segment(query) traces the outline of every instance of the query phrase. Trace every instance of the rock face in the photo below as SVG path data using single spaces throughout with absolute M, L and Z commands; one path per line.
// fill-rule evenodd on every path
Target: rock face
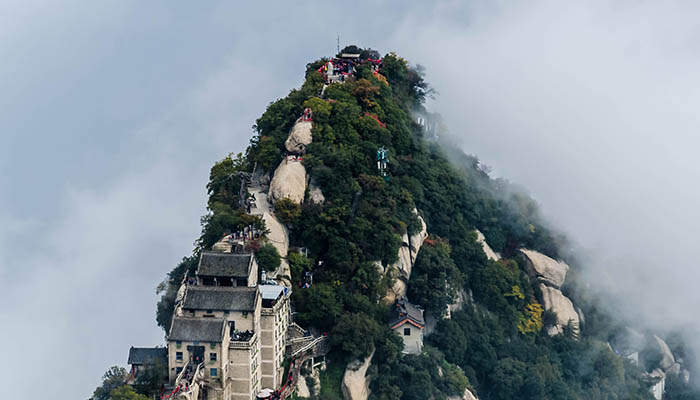
M 293 127 L 285 143 L 285 147 L 288 152 L 302 154 L 306 151 L 306 146 L 312 142 L 312 121 L 306 121 L 298 120 Z
M 347 367 L 342 380 L 342 391 L 345 400 L 367 400 L 369 396 L 370 392 L 369 386 L 370 382 L 369 378 L 365 376 L 374 354 L 374 351 L 362 362 L 358 360 L 350 363 Z
M 533 250 L 521 249 L 520 253 L 524 255 L 526 260 L 526 269 L 531 278 L 536 279 L 548 285 L 556 288 L 560 288 L 564 282 L 569 269 L 568 265 L 560 261 L 557 261 L 547 256 Z
M 306 379 L 302 376 L 300 376 L 297 382 L 296 388 L 297 390 L 296 395 L 297 393 L 297 397 L 302 398 L 309 398 L 311 397 L 311 393 L 309 388 L 306 382 Z
M 267 238 L 268 242 L 275 247 L 282 258 L 278 270 L 268 274 L 269 277 L 274 278 L 282 276 L 291 276 L 290 268 L 286 260 L 289 247 L 289 237 L 287 228 L 273 215 L 267 212 L 263 212 L 262 217 L 266 227 L 269 231 Z
M 656 369 L 649 374 L 648 375 L 649 377 L 658 379 L 657 383 L 652 386 L 650 390 L 653 396 L 657 400 L 663 400 L 663 394 L 665 390 L 665 382 L 666 376 L 664 372 L 660 369 Z
M 410 278 L 412 267 L 419 251 L 427 235 L 427 227 L 422 217 L 418 216 L 418 218 L 421 224 L 421 230 L 417 233 L 409 237 L 407 233 L 404 233 L 402 237 L 402 245 L 398 252 L 398 261 L 392 265 L 407 279 Z M 414 208 L 413 212 L 417 214 L 417 212 Z
M 481 244 L 484 252 L 488 258 L 494 261 L 496 261 L 500 260 L 501 256 L 497 253 L 493 251 L 486 241 L 485 236 L 478 230 L 476 230 L 477 236 L 477 242 Z
M 418 216 L 421 226 L 421 230 L 417 233 L 409 237 L 406 232 L 402 237 L 402 245 L 398 252 L 398 260 L 387 269 L 397 274 L 394 286 L 389 290 L 384 300 L 388 303 L 393 303 L 394 300 L 405 295 L 407 290 L 407 283 L 410 277 L 413 265 L 417 257 L 419 251 L 424 241 L 427 237 L 427 227 L 422 217 Z M 417 209 L 412 211 L 417 215 Z
M 674 366 L 675 362 L 675 359 L 668 345 L 659 337 L 653 334 L 653 338 L 658 348 L 662 355 L 662 358 L 659 364 L 659 367 L 664 370 L 667 370 Z
M 302 398 L 311 398 L 318 395 L 320 392 L 320 375 L 318 369 L 314 368 L 310 376 L 300 375 L 297 384 L 297 397 Z M 310 387 L 307 380 L 313 381 Z
M 309 200 L 314 203 L 319 204 L 323 204 L 325 201 L 325 197 L 313 178 L 310 180 L 309 187 Z
M 293 160 L 287 158 L 280 163 L 274 174 L 274 176 L 270 184 L 270 188 L 269 193 L 273 200 L 277 201 L 283 198 L 288 198 L 299 205 L 303 201 L 306 188 L 306 170 L 301 162 Z
M 547 332 L 550 335 L 554 335 L 562 333 L 564 328 L 571 321 L 576 331 L 578 331 L 580 321 L 578 314 L 575 309 L 572 302 L 567 297 L 563 295 L 559 289 L 548 286 L 540 282 L 539 287 L 542 293 L 544 310 L 553 311 L 557 316 L 557 320 L 555 326 L 549 328 Z
M 479 400 L 469 389 L 465 389 L 465 391 L 462 397 L 456 396 L 450 396 L 446 399 L 451 400 Z

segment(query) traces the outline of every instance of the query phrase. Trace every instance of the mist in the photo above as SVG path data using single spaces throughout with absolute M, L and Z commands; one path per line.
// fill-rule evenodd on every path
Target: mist
M 566 3 L 545 0 L 530 2 L 388 2 L 320 7 L 313 3 L 241 6 L 220 1 L 195 6 L 182 2 L 108 2 L 89 4 L 67 1 L 59 7 L 40 1 L 6 2 L 0 5 L 0 203 L 0 321 L 0 339 L 9 344 L 0 373 L 10 383 L 5 397 L 22 400 L 39 380 L 55 398 L 87 398 L 109 365 L 125 365 L 129 346 L 163 345 L 163 332 L 155 325 L 156 286 L 181 257 L 188 255 L 199 232 L 199 218 L 205 211 L 208 167 L 229 153 L 244 150 L 252 133 L 251 127 L 266 105 L 302 82 L 305 63 L 335 53 L 336 41 L 393 52 L 426 67 L 428 81 L 439 93 L 427 106 L 441 113 L 452 134 L 460 137 L 464 149 L 492 167 L 494 173 L 526 187 L 543 208 L 543 214 L 578 243 L 588 283 L 611 296 L 608 303 L 624 318 L 641 320 L 659 330 L 676 326 L 700 327 L 691 312 L 700 299 L 694 257 L 700 189 L 695 188 L 700 165 L 694 156 L 698 129 L 700 38 L 697 22 L 700 5 L 691 2 L 655 3 L 642 1 Z
M 700 31 L 697 21 L 699 5 L 688 2 L 588 2 L 584 4 L 539 1 L 523 3 L 476 4 L 443 11 L 452 21 L 437 16 L 418 29 L 405 28 L 414 47 L 408 57 L 426 66 L 428 80 L 439 93 L 429 107 L 441 113 L 452 135 L 458 137 L 466 153 L 474 154 L 493 169 L 493 174 L 527 187 L 553 225 L 574 240 L 585 281 L 617 317 L 663 333 L 681 327 L 690 332 L 700 332 L 700 324 L 693 312 L 700 299 L 695 242 L 700 233 L 699 190 L 695 184 L 700 176 L 700 163 L 696 155 L 699 143 L 700 65 Z M 700 349 L 697 337 L 689 334 L 690 345 Z M 456 21 L 461 12 L 465 19 Z

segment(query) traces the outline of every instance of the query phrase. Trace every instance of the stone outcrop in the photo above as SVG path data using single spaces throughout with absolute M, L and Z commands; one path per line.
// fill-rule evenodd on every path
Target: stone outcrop
M 520 253 L 526 258 L 526 269 L 531 278 L 559 289 L 564 283 L 569 267 L 566 263 L 559 261 L 553 259 L 536 251 L 524 249 L 519 249 Z
M 270 184 L 269 194 L 274 202 L 284 198 L 288 198 L 298 204 L 303 203 L 306 186 L 306 170 L 302 163 L 288 157 L 283 160 L 275 171 L 273 178 Z
M 297 397 L 302 398 L 309 398 L 311 397 L 311 393 L 306 381 L 305 377 L 301 376 L 300 376 L 297 382 L 296 387 L 296 393 Z
M 477 234 L 477 242 L 481 244 L 484 252 L 488 258 L 494 261 L 498 261 L 501 257 L 500 254 L 493 251 L 486 241 L 485 237 L 482 232 L 478 231 L 480 230 L 475 230 Z
M 659 380 L 650 388 L 653 397 L 657 400 L 662 400 L 665 389 L 665 385 L 666 375 L 661 369 L 656 369 L 646 376 Z
M 401 275 L 407 279 L 410 278 L 412 268 L 418 253 L 425 239 L 428 236 L 427 231 L 427 227 L 422 217 L 418 216 L 418 218 L 421 224 L 421 230 L 415 234 L 409 237 L 407 233 L 404 233 L 402 237 L 402 245 L 398 252 L 398 261 L 392 265 L 399 271 Z M 414 208 L 413 212 L 417 214 L 417 212 Z
M 289 236 L 287 228 L 273 215 L 267 212 L 263 212 L 262 217 L 266 227 L 269 231 L 267 235 L 267 241 L 275 247 L 282 258 L 279 269 L 268 274 L 268 276 L 274 279 L 283 276 L 291 276 L 291 272 L 286 257 L 288 253 L 289 245 Z
M 556 325 L 549 327 L 547 332 L 550 336 L 562 333 L 564 329 L 568 324 L 570 320 L 576 332 L 578 332 L 580 322 L 578 314 L 575 309 L 573 304 L 559 289 L 548 286 L 540 282 L 539 287 L 542 293 L 544 310 L 553 311 L 557 316 Z
M 306 151 L 306 146 L 312 142 L 312 122 L 308 121 L 298 120 L 294 125 L 285 143 L 285 147 L 288 152 L 302 154 Z
M 347 367 L 344 374 L 342 382 L 342 391 L 345 400 L 367 400 L 370 393 L 369 385 L 371 380 L 366 375 L 368 369 L 374 354 L 374 350 L 369 356 L 362 361 L 358 360 L 351 362 Z
M 465 390 L 464 394 L 460 397 L 461 396 L 450 396 L 446 399 L 451 400 L 479 400 L 469 389 L 465 389 Z
M 668 345 L 659 337 L 653 334 L 653 338 L 656 345 L 662 356 L 661 360 L 659 363 L 659 367 L 665 371 L 671 368 L 675 363 L 675 359 Z
M 297 384 L 297 397 L 302 398 L 311 398 L 318 395 L 320 392 L 320 374 L 318 369 L 313 368 L 313 372 L 308 376 L 304 375 L 300 375 Z
M 312 203 L 321 204 L 325 203 L 325 197 L 319 186 L 318 186 L 312 177 L 309 183 L 309 199 Z
M 405 296 L 407 288 L 407 283 L 410 278 L 413 265 L 417 257 L 419 251 L 424 241 L 427 237 L 427 227 L 422 217 L 418 216 L 421 226 L 421 230 L 415 234 L 410 236 L 406 232 L 402 237 L 402 244 L 398 252 L 398 261 L 391 265 L 387 270 L 391 273 L 395 273 L 395 284 L 388 292 L 384 302 L 391 303 L 397 298 Z M 412 211 L 417 215 L 417 209 Z

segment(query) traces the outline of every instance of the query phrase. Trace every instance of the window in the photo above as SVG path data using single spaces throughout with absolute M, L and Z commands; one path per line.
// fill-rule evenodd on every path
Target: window
M 176 347 L 179 348 L 180 348 L 182 344 L 181 341 L 176 341 Z
M 183 352 L 176 352 L 176 359 L 178 362 L 182 362 L 183 360 Z
M 207 310 L 206 313 L 208 314 L 212 314 L 213 312 L 213 310 Z
M 404 336 L 410 336 L 411 331 L 410 328 L 404 328 Z
M 212 377 L 216 377 L 217 375 L 217 368 L 211 368 L 210 371 L 210 376 Z
M 183 367 L 177 367 L 176 370 L 176 374 L 180 375 L 178 374 L 182 371 Z
M 210 345 L 211 349 L 215 349 L 216 348 L 216 344 L 215 342 L 211 342 Z
M 210 361 L 215 362 L 217 359 L 217 353 L 210 353 Z

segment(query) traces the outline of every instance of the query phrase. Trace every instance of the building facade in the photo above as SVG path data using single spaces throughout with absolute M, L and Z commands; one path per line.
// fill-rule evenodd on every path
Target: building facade
M 407 298 L 400 298 L 395 302 L 390 325 L 391 329 L 402 338 L 404 345 L 403 353 L 410 354 L 421 354 L 423 347 L 423 343 L 425 323 L 422 309 L 408 302 Z
M 278 389 L 282 380 L 286 332 L 290 320 L 289 289 L 278 285 L 259 285 L 258 267 L 253 254 L 202 252 L 196 276 L 185 280 L 179 292 L 168 340 L 168 362 L 170 382 L 181 399 L 190 399 L 193 391 L 191 386 L 197 385 L 197 393 L 204 393 L 208 400 L 252 400 L 263 388 Z M 195 375 L 200 378 L 196 381 L 189 378 Z

